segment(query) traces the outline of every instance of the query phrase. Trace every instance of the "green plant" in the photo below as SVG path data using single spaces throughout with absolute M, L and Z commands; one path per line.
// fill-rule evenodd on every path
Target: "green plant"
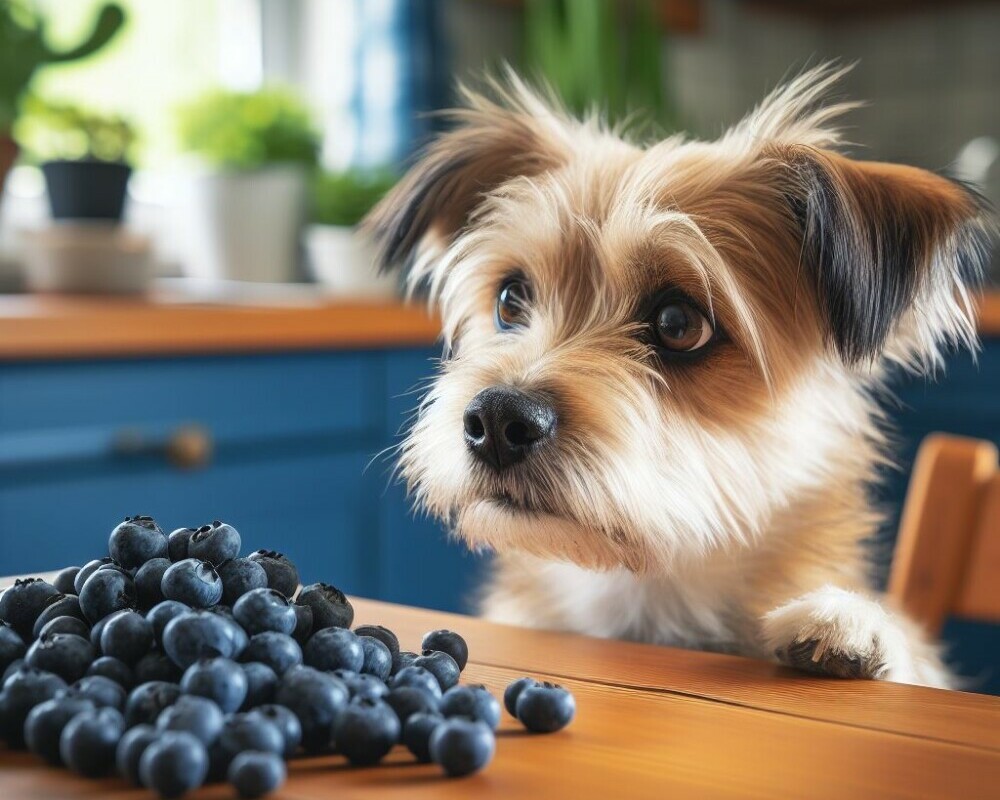
M 666 127 L 676 127 L 675 113 L 665 93 L 661 68 L 663 41 L 651 0 L 525 0 L 524 62 L 527 69 L 545 80 L 556 92 L 571 111 L 580 115 L 598 108 L 614 123 L 634 112 L 642 112 Z
M 43 65 L 64 63 L 85 58 L 102 49 L 120 30 L 125 20 L 125 13 L 119 5 L 110 3 L 101 7 L 91 33 L 76 46 L 63 50 L 54 49 L 47 43 L 45 19 L 25 0 L 0 0 L 0 132 L 8 131 L 17 116 L 19 104 L 37 69 Z
M 315 176 L 312 183 L 312 217 L 315 222 L 327 225 L 350 226 L 356 225 L 387 192 L 395 184 L 396 177 L 387 171 L 367 172 L 356 170 L 338 173 L 320 173 Z
M 61 159 L 73 160 L 92 159 L 111 162 L 128 161 L 136 137 L 134 127 L 121 116 L 99 114 L 69 103 L 50 102 L 31 95 L 22 104 L 22 113 L 15 126 L 15 138 L 33 160 L 42 161 Z
M 182 146 L 219 168 L 250 169 L 273 163 L 294 163 L 311 166 L 316 163 L 320 138 L 313 126 L 308 109 L 294 92 L 279 88 L 266 88 L 249 94 L 215 89 L 181 108 L 179 114 L 179 134 Z

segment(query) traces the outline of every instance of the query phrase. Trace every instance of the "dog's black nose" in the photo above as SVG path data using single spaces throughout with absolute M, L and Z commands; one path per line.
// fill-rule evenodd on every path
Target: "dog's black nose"
M 469 448 L 477 457 L 498 471 L 524 460 L 538 444 L 554 435 L 557 414 L 550 404 L 539 398 L 510 387 L 496 386 L 481 390 L 467 406 L 464 415 L 465 440 Z

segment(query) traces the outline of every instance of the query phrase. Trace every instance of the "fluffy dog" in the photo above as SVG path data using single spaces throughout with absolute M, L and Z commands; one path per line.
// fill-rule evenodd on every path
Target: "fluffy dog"
M 410 287 L 422 287 L 442 314 L 448 354 L 401 450 L 401 471 L 420 505 L 446 522 L 472 548 L 496 551 L 495 571 L 481 606 L 487 617 L 502 622 L 772 658 L 820 673 L 946 686 L 951 680 L 935 649 L 914 625 L 868 589 L 869 541 L 879 522 L 867 494 L 887 449 L 876 398 L 892 364 L 920 373 L 934 372 L 948 346 L 975 347 L 974 313 L 967 287 L 981 272 L 986 214 L 976 196 L 960 184 L 918 168 L 853 160 L 840 153 L 836 120 L 852 103 L 823 104 L 824 95 L 844 71 L 824 66 L 794 78 L 714 143 L 675 136 L 643 147 L 593 118 L 576 121 L 512 76 L 494 99 L 465 92 L 466 107 L 368 219 L 385 267 L 407 263 Z

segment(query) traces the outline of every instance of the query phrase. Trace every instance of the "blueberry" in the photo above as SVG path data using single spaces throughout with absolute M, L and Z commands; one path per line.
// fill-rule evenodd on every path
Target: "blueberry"
M 442 651 L 425 650 L 423 654 L 414 659 L 412 666 L 422 667 L 432 673 L 438 681 L 443 692 L 457 685 L 460 678 L 460 669 L 454 659 L 448 654 Z
M 237 557 L 229 560 L 220 565 L 217 570 L 223 583 L 223 600 L 226 604 L 233 605 L 239 597 L 254 589 L 268 588 L 268 577 L 263 567 L 258 563 L 248 558 Z
M 398 639 L 392 631 L 382 626 L 376 625 L 364 625 L 359 626 L 354 629 L 355 634 L 359 636 L 370 636 L 382 642 L 388 649 L 394 660 L 400 651 L 400 647 Z
M 384 698 L 389 691 L 387 685 L 379 678 L 370 674 L 361 674 L 348 670 L 336 670 L 335 674 L 349 689 L 352 699 L 356 698 L 379 699 Z
M 522 677 L 512 682 L 506 687 L 503 697 L 503 702 L 506 709 L 510 715 L 516 717 L 516 703 L 521 693 L 526 687 L 538 685 L 538 681 L 529 677 Z
M 217 567 L 226 561 L 238 557 L 241 546 L 241 538 L 236 529 L 229 525 L 216 520 L 210 524 L 201 526 L 190 538 L 188 545 L 188 557 L 204 560 Z
M 67 696 L 90 700 L 97 707 L 110 707 L 120 711 L 124 710 L 127 693 L 124 687 L 109 678 L 102 676 L 86 676 L 73 683 L 66 691 Z
M 23 659 L 26 653 L 26 647 L 24 641 L 20 635 L 16 632 L 12 626 L 5 622 L 0 622 L 0 670 L 6 670 L 10 664 L 19 659 Z
M 110 772 L 114 764 L 117 745 L 124 732 L 124 722 L 120 712 L 112 708 L 101 708 L 81 711 L 66 724 L 60 736 L 60 756 L 65 765 L 79 774 L 89 777 L 97 777 Z
M 498 727 L 501 716 L 501 707 L 496 698 L 483 686 L 454 686 L 444 693 L 440 703 L 440 711 L 446 717 L 464 717 L 477 721 L 485 722 L 493 731 Z
M 128 665 L 118 659 L 106 656 L 102 656 L 94 661 L 87 670 L 86 676 L 102 676 L 114 681 L 128 691 L 135 683 L 133 670 Z
M 200 696 L 211 699 L 227 714 L 237 711 L 246 699 L 248 688 L 248 683 L 246 674 L 239 664 L 227 658 L 210 658 L 199 660 L 187 668 L 179 684 L 185 693 Z
M 398 741 L 401 727 L 398 719 L 392 708 L 382 701 L 363 698 L 358 698 L 351 701 L 340 715 L 333 730 L 338 752 L 344 755 L 352 765 L 369 765 L 377 763 L 385 756 Z
M 253 751 L 239 753 L 232 761 L 227 772 L 227 779 L 241 798 L 258 798 L 270 793 L 282 785 L 286 777 L 286 768 L 282 759 L 272 753 Z
M 364 664 L 364 649 L 360 640 L 353 632 L 344 628 L 324 628 L 314 634 L 307 643 L 303 651 L 305 664 L 326 671 L 345 669 L 360 672 Z
M 162 594 L 167 599 L 179 601 L 193 608 L 207 608 L 217 604 L 222 598 L 223 587 L 221 579 L 212 565 L 208 562 L 193 558 L 188 558 L 173 564 L 164 572 L 161 583 Z
M 126 572 L 112 565 L 104 565 L 96 570 L 86 581 L 79 596 L 79 603 L 85 617 L 92 625 L 107 616 L 119 610 L 134 609 L 136 605 L 136 595 L 134 582 Z
M 97 622 L 93 624 L 90 630 L 89 640 L 94 647 L 96 652 L 100 653 L 100 641 L 103 630 L 107 623 L 118 614 L 128 613 L 128 609 L 115 612 L 101 619 Z
M 134 680 L 135 684 L 139 684 L 156 681 L 163 681 L 177 684 L 183 672 L 167 654 L 157 648 L 149 652 L 137 661 L 133 668 Z
M 24 658 L 17 658 L 8 665 L 4 671 L 2 677 L 0 677 L 0 686 L 8 680 L 11 676 L 25 667 Z
M 162 592 L 162 578 L 167 569 L 171 566 L 171 562 L 166 558 L 155 558 L 148 561 L 139 568 L 134 577 L 138 607 L 141 611 L 146 612 L 165 599 Z
M 253 711 L 233 714 L 226 719 L 218 740 L 225 754 L 231 759 L 241 752 L 248 750 L 264 751 L 280 755 L 284 752 L 285 742 L 284 737 L 280 729 L 266 717 Z
M 348 702 L 349 692 L 343 683 L 330 674 L 305 666 L 297 666 L 290 669 L 283 675 L 275 697 L 275 702 L 288 708 L 297 716 L 301 724 L 303 745 L 309 751 L 319 751 L 328 747 L 332 738 L 333 724 Z
M 154 642 L 153 626 L 144 616 L 134 611 L 128 611 L 114 616 L 104 625 L 100 640 L 102 653 L 107 656 L 115 657 L 129 664 L 134 664 L 152 649 Z
M 39 631 L 35 639 L 42 638 L 48 635 L 57 633 L 72 634 L 88 640 L 90 636 L 90 628 L 87 623 L 77 617 L 69 616 L 58 616 L 49 620 Z
M 458 777 L 471 774 L 484 768 L 491 760 L 495 751 L 495 735 L 486 723 L 459 718 L 447 719 L 436 727 L 430 736 L 429 749 L 433 761 L 441 766 L 448 777 Z
M 419 762 L 426 763 L 432 761 L 429 746 L 430 738 L 434 731 L 445 719 L 437 713 L 419 712 L 411 715 L 407 720 L 402 732 L 402 741 Z
M 192 734 L 207 746 L 211 744 L 220 736 L 224 723 L 224 714 L 218 705 L 209 698 L 193 695 L 181 695 L 173 705 L 163 710 L 156 722 L 156 729 L 161 732 L 166 731 L 182 731 Z
M 54 586 L 39 578 L 17 579 L 14 584 L 0 594 L 0 619 L 10 624 L 25 642 L 30 641 L 35 621 L 49 603 L 62 596 Z
M 394 655 L 391 676 L 395 676 L 400 671 L 407 666 L 411 666 L 418 656 L 416 653 L 409 651 L 401 651 Z
M 108 544 L 110 557 L 127 569 L 136 569 L 153 558 L 165 558 L 168 553 L 168 539 L 152 517 L 144 516 L 128 517 L 111 531 Z
M 427 692 L 436 699 L 440 698 L 442 694 L 440 685 L 433 673 L 423 667 L 412 665 L 401 669 L 392 679 L 391 684 L 392 688 L 409 687 L 417 688 Z
M 240 664 L 247 681 L 247 687 L 246 696 L 241 706 L 241 710 L 246 710 L 269 703 L 273 700 L 279 680 L 277 673 L 267 664 L 260 662 L 248 662 Z
M 274 631 L 288 635 L 292 634 L 296 626 L 296 615 L 293 607 L 281 593 L 269 588 L 257 588 L 246 593 L 237 600 L 233 608 L 234 617 L 249 635 L 269 631 Z
M 296 615 L 296 626 L 292 634 L 294 639 L 301 644 L 305 644 L 312 633 L 313 625 L 313 612 L 310 606 L 294 603 L 292 606 Z
M 189 558 L 189 542 L 196 530 L 195 528 L 180 528 L 173 531 L 168 537 L 168 557 L 171 562 L 175 562 Z
M 24 661 L 28 666 L 56 674 L 68 683 L 75 681 L 82 677 L 96 656 L 94 648 L 87 639 L 72 634 L 54 633 L 37 640 L 29 647 Z
M 392 657 L 388 647 L 380 640 L 370 636 L 357 636 L 362 645 L 364 658 L 361 673 L 372 675 L 383 681 L 388 679 L 391 671 L 392 663 Z
M 102 566 L 115 563 L 110 557 L 105 557 L 93 560 L 86 563 L 79 571 L 74 579 L 74 593 L 79 595 L 86 581 L 96 570 Z
M 143 785 L 154 790 L 163 798 L 177 798 L 201 786 L 208 774 L 209 758 L 205 745 L 190 733 L 182 731 L 167 731 L 146 747 L 139 760 L 139 776 Z
M 173 661 L 184 670 L 199 659 L 217 657 L 234 658 L 239 655 L 242 643 L 235 624 L 218 615 L 203 611 L 193 611 L 177 617 L 168 623 L 163 632 L 163 648 Z
M 175 600 L 164 600 L 156 605 L 147 612 L 146 617 L 152 626 L 156 644 L 162 646 L 162 636 L 163 630 L 170 621 L 176 617 L 191 610 L 190 606 Z
M 267 585 L 271 588 L 282 593 L 285 597 L 290 599 L 294 596 L 299 584 L 299 574 L 295 565 L 284 555 L 275 551 L 259 550 L 250 555 L 249 559 L 259 564 L 264 570 L 267 576 Z
M 391 689 L 384 699 L 386 703 L 392 707 L 401 723 L 404 727 L 410 717 L 418 713 L 439 713 L 438 698 L 422 689 L 408 686 Z
M 450 630 L 442 629 L 429 632 L 424 635 L 421 646 L 422 650 L 428 650 L 445 652 L 453 658 L 458 665 L 459 670 L 465 670 L 469 653 L 467 644 L 462 636 Z
M 248 645 L 243 652 L 241 659 L 247 662 L 261 662 L 272 668 L 277 675 L 281 676 L 291 668 L 303 664 L 303 651 L 296 641 L 287 635 L 274 632 L 264 632 L 251 637 Z
M 63 594 L 77 594 L 74 583 L 75 579 L 81 568 L 78 566 L 70 566 L 64 568 L 57 573 L 52 582 L 57 591 Z
M 60 753 L 60 738 L 63 730 L 69 721 L 80 712 L 95 709 L 95 704 L 83 697 L 55 697 L 35 706 L 29 713 L 24 724 L 24 739 L 29 750 L 50 764 L 58 766 L 62 764 Z
M 36 619 L 32 631 L 32 636 L 37 639 L 40 635 L 43 628 L 54 619 L 66 616 L 73 617 L 85 622 L 77 595 L 58 595 L 51 598 Z M 84 638 L 89 638 L 85 634 Z
M 143 724 L 134 726 L 125 732 L 119 742 L 116 751 L 116 764 L 119 774 L 127 780 L 136 785 L 141 785 L 139 771 L 140 759 L 146 748 L 159 738 L 159 733 L 153 725 Z
M 23 666 L 5 679 L 3 686 L 3 712 L 0 716 L 3 726 L 0 737 L 6 739 L 9 746 L 16 749 L 23 746 L 24 723 L 30 710 L 37 705 L 54 697 L 61 691 L 67 688 L 66 682 L 56 674 L 25 666 Z
M 276 726 L 282 734 L 284 741 L 283 755 L 287 758 L 295 754 L 302 740 L 302 728 L 298 718 L 291 710 L 284 706 L 275 704 L 264 704 L 254 709 L 254 714 L 259 715 Z
M 563 687 L 549 683 L 536 684 L 524 687 L 516 701 L 516 716 L 530 732 L 547 733 L 558 731 L 568 725 L 575 715 L 575 700 L 572 694 Z
M 180 687 L 175 684 L 161 681 L 153 681 L 139 685 L 128 694 L 125 707 L 125 721 L 128 728 L 143 724 L 154 724 L 162 711 L 174 703 L 181 694 Z
M 349 628 L 353 622 L 354 614 L 353 606 L 342 592 L 334 586 L 324 583 L 315 583 L 303 588 L 297 599 L 298 603 L 310 606 L 313 612 L 313 632 L 332 627 Z

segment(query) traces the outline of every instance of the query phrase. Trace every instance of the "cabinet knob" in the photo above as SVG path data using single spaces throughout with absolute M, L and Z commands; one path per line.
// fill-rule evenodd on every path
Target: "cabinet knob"
M 213 447 L 210 435 L 204 428 L 194 425 L 188 425 L 177 428 L 169 437 L 164 449 L 168 462 L 181 469 L 194 469 L 203 467 L 208 464 L 211 459 Z

